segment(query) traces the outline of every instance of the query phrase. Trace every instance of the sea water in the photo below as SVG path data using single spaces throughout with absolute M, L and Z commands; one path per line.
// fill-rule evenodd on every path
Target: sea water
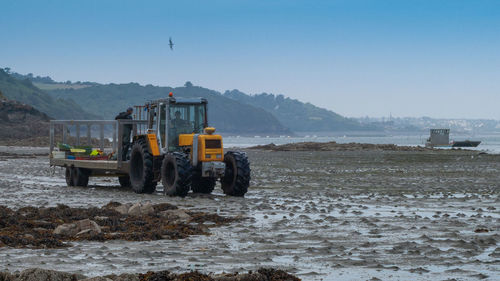
M 363 136 L 346 134 L 330 136 L 317 134 L 304 134 L 296 136 L 282 136 L 278 137 L 268 136 L 256 136 L 252 137 L 236 136 L 224 136 L 224 147 L 249 147 L 259 145 L 264 145 L 273 143 L 277 145 L 289 143 L 306 142 L 327 142 L 334 141 L 338 143 L 359 143 L 382 144 L 393 144 L 401 146 L 424 146 L 428 135 L 420 134 L 399 134 L 375 135 Z M 490 153 L 500 154 L 500 134 L 495 134 L 477 134 L 473 136 L 464 134 L 450 134 L 450 141 L 476 140 L 482 142 L 477 148 L 465 148 L 468 149 L 482 151 Z

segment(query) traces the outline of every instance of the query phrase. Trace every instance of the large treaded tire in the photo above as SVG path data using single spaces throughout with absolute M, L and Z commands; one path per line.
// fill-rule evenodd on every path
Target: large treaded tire
M 72 174 L 73 167 L 66 167 L 65 175 L 65 179 L 67 184 L 67 186 L 74 186 Z
M 191 188 L 193 192 L 194 193 L 198 193 L 211 194 L 214 189 L 216 182 L 216 178 L 206 177 L 201 177 L 201 174 L 197 173 L 192 177 L 192 179 Z
M 72 167 L 71 171 L 71 175 L 73 186 L 87 187 L 88 185 L 90 170 L 82 168 L 80 168 Z
M 144 139 L 139 139 L 134 142 L 131 149 L 130 162 L 130 167 L 129 176 L 132 189 L 137 193 L 152 193 L 155 191 L 157 183 L 153 180 L 154 178 L 153 163 L 153 158 L 152 154 L 148 151 L 148 145 Z
M 183 197 L 187 195 L 190 189 L 192 177 L 192 168 L 188 157 L 186 154 L 178 152 L 173 152 L 165 155 L 162 163 L 161 172 L 162 183 L 164 187 L 164 194 L 171 196 L 179 196 Z
M 247 157 L 246 153 L 242 152 L 238 152 L 228 151 L 224 156 L 224 161 L 226 165 L 224 178 L 221 178 L 221 183 L 223 191 L 226 195 L 234 196 L 238 196 L 242 197 L 248 190 L 249 185 L 250 181 L 250 164 Z
M 131 182 L 129 176 L 121 176 L 119 177 L 118 178 L 119 182 L 121 187 L 124 188 L 130 188 L 131 186 Z

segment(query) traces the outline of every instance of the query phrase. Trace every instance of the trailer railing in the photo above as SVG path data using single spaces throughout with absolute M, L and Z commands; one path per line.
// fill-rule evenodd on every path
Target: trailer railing
M 50 152 L 51 158 L 55 147 L 56 137 L 56 133 L 61 133 L 62 137 L 61 139 L 62 143 L 79 146 L 81 144 L 82 138 L 81 134 L 82 128 L 86 128 L 86 136 L 85 136 L 87 145 L 92 145 L 93 140 L 98 139 L 99 150 L 105 151 L 105 141 L 111 133 L 112 145 L 112 152 L 117 156 L 118 166 L 121 167 L 122 159 L 123 139 L 124 125 L 133 125 L 131 134 L 131 138 L 139 134 L 145 134 L 147 131 L 147 120 L 135 120 L 121 119 L 119 120 L 50 120 Z M 75 128 L 75 132 L 74 136 L 71 136 L 71 128 Z M 98 138 L 93 137 L 92 134 L 98 132 L 99 136 Z M 110 127 L 106 130 L 105 126 Z M 105 135 L 109 135 L 106 139 Z

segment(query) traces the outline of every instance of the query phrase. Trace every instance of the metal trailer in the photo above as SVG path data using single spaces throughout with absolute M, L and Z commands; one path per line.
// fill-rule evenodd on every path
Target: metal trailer
M 125 119 L 123 120 L 50 120 L 50 152 L 49 157 L 51 166 L 57 166 L 69 169 L 74 168 L 81 168 L 90 171 L 89 176 L 126 176 L 129 172 L 129 161 L 123 161 L 121 157 L 122 153 L 122 134 L 124 125 L 133 125 L 131 137 L 141 134 L 147 130 L 147 120 L 129 120 Z M 118 156 L 116 160 L 78 160 L 58 158 L 54 158 L 53 153 L 55 147 L 56 133 L 62 133 L 61 141 L 66 144 L 71 138 L 73 145 L 80 145 L 83 139 L 88 144 L 92 144 L 92 141 L 98 139 L 99 141 L 99 150 L 110 152 Z M 105 126 L 112 126 L 112 147 L 105 147 Z M 72 137 L 68 136 L 68 128 L 76 127 L 76 136 Z M 92 133 L 96 131 L 92 129 L 98 129 L 99 138 L 92 137 Z M 86 127 L 86 136 L 82 138 L 81 132 L 82 127 Z

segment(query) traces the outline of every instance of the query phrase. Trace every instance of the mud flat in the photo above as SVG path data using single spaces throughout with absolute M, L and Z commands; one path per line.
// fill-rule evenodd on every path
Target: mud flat
M 276 151 L 252 149 L 247 151 L 252 167 L 251 187 L 245 198 L 225 197 L 218 187 L 212 195 L 189 194 L 186 198 L 165 197 L 159 193 L 139 195 L 119 187 L 117 178 L 92 178 L 88 188 L 67 188 L 62 169 L 49 169 L 46 157 L 9 157 L 0 163 L 0 204 L 15 211 L 27 206 L 50 208 L 62 204 L 74 208 L 100 208 L 111 201 L 134 204 L 138 202 L 167 203 L 187 211 L 215 214 L 224 217 L 244 217 L 248 218 L 209 228 L 210 235 L 190 235 L 185 238 L 136 241 L 117 239 L 102 241 L 77 240 L 69 242 L 72 246 L 46 249 L 7 247 L 0 248 L 0 268 L 11 272 L 33 268 L 54 269 L 90 277 L 117 274 L 168 270 L 177 274 L 197 270 L 205 275 L 211 272 L 245 272 L 263 267 L 279 268 L 304 280 L 482 280 L 497 280 L 500 275 L 500 156 L 468 151 L 396 151 L 386 150 L 310 151 Z

